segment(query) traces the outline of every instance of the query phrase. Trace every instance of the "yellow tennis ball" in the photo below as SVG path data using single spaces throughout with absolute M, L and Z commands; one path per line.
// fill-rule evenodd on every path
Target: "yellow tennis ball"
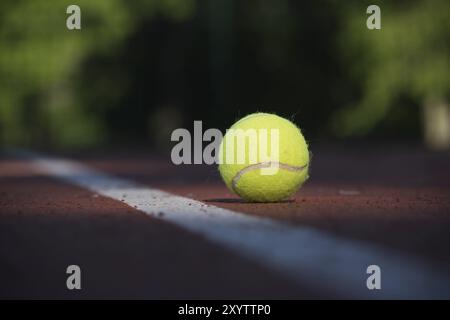
M 236 122 L 226 133 L 221 143 L 219 151 L 219 170 L 222 177 L 229 189 L 247 201 L 256 202 L 274 202 L 286 199 L 295 193 L 308 178 L 309 158 L 308 146 L 299 128 L 288 120 L 274 114 L 262 113 L 253 113 Z

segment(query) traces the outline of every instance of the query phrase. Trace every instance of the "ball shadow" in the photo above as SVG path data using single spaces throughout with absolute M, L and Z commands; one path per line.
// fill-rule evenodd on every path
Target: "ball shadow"
M 211 199 L 206 199 L 202 200 L 203 202 L 212 203 L 216 202 L 217 203 L 229 203 L 248 204 L 267 204 L 286 203 L 294 203 L 295 201 L 294 199 L 290 199 L 274 202 L 253 202 L 247 201 L 243 199 L 237 198 L 215 198 Z

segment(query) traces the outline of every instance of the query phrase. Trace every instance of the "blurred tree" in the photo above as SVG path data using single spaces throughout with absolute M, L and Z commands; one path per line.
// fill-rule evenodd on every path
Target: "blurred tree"
M 382 30 L 367 30 L 366 25 L 368 1 L 338 1 L 252 0 L 247 1 L 227 0 L 80 0 L 82 30 L 69 31 L 66 27 L 66 8 L 72 2 L 57 0 L 0 1 L 0 140 L 1 144 L 64 147 L 88 147 L 108 143 L 121 144 L 153 142 L 162 146 L 173 128 L 192 125 L 193 120 L 204 119 L 205 126 L 225 129 L 235 119 L 258 110 L 278 113 L 299 123 L 311 143 L 331 138 L 375 135 L 384 138 L 416 138 L 418 130 L 418 105 L 424 105 L 425 137 L 436 145 L 449 145 L 450 133 L 448 104 L 449 90 L 449 18 L 449 2 L 444 0 L 428 1 L 421 0 L 390 2 L 380 0 Z M 380 130 L 390 126 L 403 132 L 399 135 Z
M 53 0 L 51 1 L 10 1 L 2 2 L 2 13 L 0 33 L 0 91 L 2 92 L 0 109 L 1 139 L 5 144 L 34 142 L 43 143 L 47 140 L 54 143 L 84 144 L 99 138 L 101 124 L 89 114 L 78 108 L 76 94 L 72 89 L 76 81 L 77 69 L 86 56 L 96 50 L 107 50 L 124 36 L 128 31 L 129 22 L 121 2 L 117 0 L 83 1 L 78 2 L 82 9 L 82 31 L 69 31 L 66 27 L 66 7 L 71 3 Z
M 120 45 L 142 20 L 157 15 L 164 15 L 176 21 L 184 19 L 193 13 L 195 1 L 178 0 L 138 1 L 129 2 L 124 0 L 80 0 L 76 3 L 81 9 L 81 30 L 71 31 L 66 28 L 66 8 L 73 2 L 56 0 L 37 0 L 15 1 L 0 1 L 0 102 L 0 143 L 10 145 L 34 144 L 60 146 L 86 146 L 98 144 L 105 135 L 103 114 L 88 108 L 108 108 L 104 105 L 92 106 L 84 106 L 80 100 L 79 86 L 81 67 L 88 58 L 94 55 L 108 56 L 115 53 Z M 113 94 L 120 82 L 103 89 Z
M 450 95 L 450 43 L 449 39 L 450 23 L 449 15 L 450 9 L 450 2 L 446 0 L 424 1 L 382 1 L 377 4 L 381 7 L 381 30 L 369 30 L 365 27 L 367 16 L 364 9 L 372 2 L 362 1 L 347 2 L 341 11 L 342 27 L 339 40 L 344 64 L 348 66 L 350 75 L 355 82 L 360 84 L 360 97 L 345 108 L 339 110 L 332 120 L 335 133 L 342 136 L 365 135 L 388 116 L 391 109 L 405 107 L 400 104 L 401 98 L 407 98 L 425 107 L 424 128 L 428 144 L 433 147 L 450 147 L 450 121 L 448 107 L 448 99 Z M 433 114 L 440 114 L 436 118 Z M 435 120 L 441 118 L 440 122 Z

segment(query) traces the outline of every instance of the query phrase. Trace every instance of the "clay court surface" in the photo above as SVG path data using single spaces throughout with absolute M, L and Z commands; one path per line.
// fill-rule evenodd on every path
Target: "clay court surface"
M 450 298 L 450 153 L 436 153 L 413 147 L 314 147 L 310 179 L 293 199 L 280 203 L 259 204 L 245 203 L 227 190 L 214 166 L 192 165 L 176 166 L 171 164 L 169 154 L 138 151 L 113 151 L 82 154 L 46 154 L 78 164 L 145 189 L 160 190 L 183 198 L 181 215 L 171 216 L 170 203 L 159 207 L 157 199 L 143 209 L 132 206 L 125 196 L 121 199 L 109 197 L 42 169 L 33 158 L 3 151 L 0 161 L 0 298 L 64 298 L 222 299 L 366 298 Z M 369 291 L 365 286 L 366 266 L 374 263 L 381 267 L 383 288 L 379 291 Z M 80 265 L 82 272 L 82 290 L 69 291 L 66 287 L 66 267 L 72 264 Z M 213 221 L 218 208 L 225 208 L 225 216 L 240 225 L 243 214 L 246 225 L 233 237 L 233 224 L 223 226 Z M 297 236 L 290 242 L 276 231 L 264 233 L 266 221 Z M 189 217 L 194 210 L 201 223 L 197 230 L 196 221 L 183 219 L 183 212 Z M 296 237 L 305 230 L 312 233 L 310 237 Z M 316 242 L 325 239 L 323 246 Z M 188 199 L 193 199 L 192 210 Z M 272 243 L 271 235 L 278 237 Z M 417 274 L 423 279 L 417 283 Z M 258 254 L 251 254 L 254 247 Z

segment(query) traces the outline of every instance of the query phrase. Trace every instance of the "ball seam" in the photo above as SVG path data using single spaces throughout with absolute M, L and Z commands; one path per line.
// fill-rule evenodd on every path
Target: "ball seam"
M 271 167 L 272 166 L 278 165 L 278 167 L 284 170 L 295 172 L 299 172 L 305 170 L 303 169 L 307 168 L 308 164 L 306 164 L 302 166 L 294 166 L 280 162 L 269 161 L 267 162 L 263 162 L 250 165 L 240 170 L 233 178 L 231 184 L 231 186 L 234 192 L 236 192 L 239 196 L 239 193 L 237 189 L 237 184 L 241 177 L 246 173 L 254 170 Z

